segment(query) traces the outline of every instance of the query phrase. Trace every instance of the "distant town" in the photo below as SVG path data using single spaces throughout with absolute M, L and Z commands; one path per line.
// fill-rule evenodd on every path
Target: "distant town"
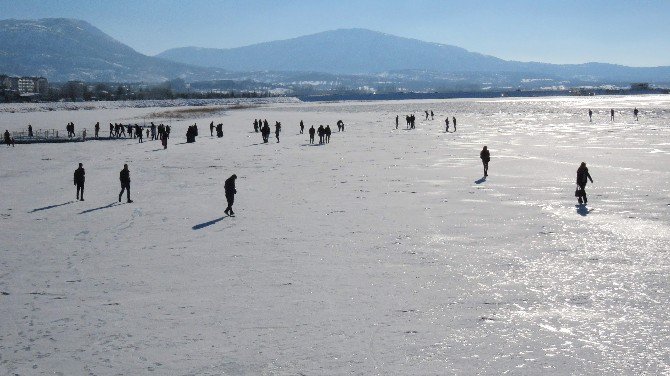
M 53 102 L 62 101 L 75 102 L 98 101 L 139 100 L 243 98 L 275 97 L 284 96 L 297 97 L 304 101 L 325 100 L 379 100 L 424 99 L 473 98 L 553 96 L 569 95 L 576 96 L 645 94 L 670 94 L 670 89 L 654 87 L 648 83 L 632 83 L 626 87 L 609 85 L 593 87 L 578 87 L 574 88 L 558 87 L 525 89 L 515 88 L 501 88 L 442 90 L 410 90 L 393 87 L 376 89 L 370 86 L 356 87 L 343 86 L 306 89 L 299 85 L 272 84 L 250 80 L 215 80 L 188 83 L 181 79 L 176 79 L 154 84 L 140 83 L 115 83 L 72 81 L 50 84 L 47 78 L 27 76 L 17 77 L 0 74 L 0 103 L 35 102 Z

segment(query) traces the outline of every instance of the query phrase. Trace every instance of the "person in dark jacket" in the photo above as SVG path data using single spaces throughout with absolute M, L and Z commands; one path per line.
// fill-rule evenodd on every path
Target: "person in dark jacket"
M 278 144 L 280 142 L 279 137 L 281 130 L 281 123 L 277 121 L 276 120 L 275 129 L 275 136 Z
M 611 109 L 610 113 L 611 117 L 611 121 L 614 121 L 614 113 L 615 115 L 614 109 Z
M 309 139 L 310 144 L 312 144 L 314 143 L 314 139 L 315 133 L 316 132 L 314 126 L 312 125 L 308 132 L 309 132 Z
M 234 174 L 225 180 L 224 186 L 225 194 L 227 202 L 227 207 L 224 212 L 226 214 L 233 217 L 235 213 L 233 212 L 232 208 L 234 201 L 234 196 L 237 192 L 235 186 L 235 181 L 237 176 Z
M 213 132 L 215 127 L 214 124 L 213 120 L 210 124 L 210 134 L 213 138 Z
M 455 117 L 452 117 L 453 126 L 454 128 L 454 132 L 458 131 L 457 130 L 457 121 Z
M 331 134 L 332 134 L 331 128 L 327 125 L 324 130 L 324 139 L 325 143 L 329 143 Z
M 79 163 L 79 167 L 74 171 L 74 184 L 76 187 L 76 199 L 84 202 L 84 191 L 85 175 L 85 171 L 82 163 Z
M 4 141 L 7 146 L 11 146 L 11 138 L 10 134 L 8 130 L 7 129 L 4 133 Z
M 302 120 L 301 120 L 299 125 L 300 127 L 300 134 L 303 134 L 304 132 L 304 124 Z
M 484 169 L 484 177 L 488 177 L 488 164 L 490 161 L 490 153 L 486 146 L 485 145 L 480 153 L 480 158 L 482 161 Z
M 28 129 L 28 135 L 29 137 L 33 137 L 34 136 L 33 134 L 33 130 L 32 125 L 29 124 Z
M 591 109 L 588 110 L 589 122 L 592 122 L 592 117 L 593 113 Z
M 580 166 L 577 171 L 577 176 L 576 183 L 579 187 L 578 192 L 578 204 L 587 204 L 587 198 L 585 190 L 585 187 L 587 183 L 587 180 L 589 180 L 593 183 L 592 177 L 590 175 L 587 167 L 585 162 L 582 162 Z
M 124 191 L 125 189 L 127 196 L 127 200 L 128 204 L 133 202 L 130 198 L 130 176 L 127 163 L 126 165 L 125 163 L 124 166 L 123 170 L 121 170 L 120 175 L 121 191 L 119 194 L 118 201 L 121 202 L 121 198 Z

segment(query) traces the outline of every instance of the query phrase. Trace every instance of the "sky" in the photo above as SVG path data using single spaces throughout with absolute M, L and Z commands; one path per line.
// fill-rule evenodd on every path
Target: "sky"
M 342 28 L 364 28 L 404 37 L 451 45 L 509 60 L 566 63 L 602 62 L 636 66 L 670 65 L 670 0 L 637 1 L 633 0 L 554 0 L 357 0 L 191 0 L 187 1 L 167 0 L 0 0 L 0 19 L 34 19 L 50 17 L 77 18 L 88 22 L 114 38 L 147 55 L 154 55 L 170 48 L 190 46 L 218 48 L 229 48 L 305 35 Z

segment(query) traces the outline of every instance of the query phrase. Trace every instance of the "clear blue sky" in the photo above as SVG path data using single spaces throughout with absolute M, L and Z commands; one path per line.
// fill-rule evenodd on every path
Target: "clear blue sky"
M 82 19 L 142 53 L 153 55 L 169 48 L 188 46 L 226 48 L 300 36 L 333 29 L 359 27 L 427 41 L 453 45 L 506 59 L 560 63 L 606 62 L 635 66 L 670 65 L 670 0 L 635 1 L 611 0 L 545 0 L 368 0 L 190 0 L 186 1 L 150 0 L 0 0 L 0 18 L 33 19 L 48 17 L 61 17 Z

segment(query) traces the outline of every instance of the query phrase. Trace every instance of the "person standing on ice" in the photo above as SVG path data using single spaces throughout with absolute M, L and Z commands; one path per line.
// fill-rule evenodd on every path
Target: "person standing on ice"
M 281 123 L 277 121 L 276 120 L 275 129 L 275 136 L 278 144 L 280 142 L 279 137 L 279 135 L 281 131 Z
M 121 202 L 122 195 L 125 189 L 127 196 L 127 203 L 131 203 L 133 202 L 130 198 L 130 176 L 127 163 L 126 165 L 125 163 L 124 166 L 123 170 L 121 170 L 120 174 L 121 192 L 120 192 L 118 197 L 118 201 Z
M 431 120 L 434 120 L 434 114 L 432 110 L 430 112 Z
M 309 143 L 312 144 L 314 143 L 315 131 L 316 133 L 314 126 L 312 125 L 308 132 L 309 134 Z
M 587 198 L 585 190 L 585 187 L 587 183 L 587 179 L 594 183 L 590 175 L 587 167 L 585 162 L 582 162 L 580 166 L 577 171 L 577 176 L 576 183 L 579 187 L 578 192 L 578 203 L 586 205 L 587 203 Z
M 611 121 L 614 121 L 614 109 L 611 109 L 610 113 L 611 115 Z
M 99 136 L 100 125 L 97 121 L 94 127 L 94 136 L 97 140 Z
M 486 146 L 485 145 L 480 153 L 480 158 L 482 161 L 484 169 L 484 177 L 488 177 L 488 164 L 490 161 L 490 153 Z
M 338 128 L 338 131 L 344 131 L 344 122 L 342 120 L 338 120 L 337 124 Z
M 638 117 L 639 111 L 636 107 L 633 112 L 635 120 L 636 121 L 638 121 Z
M 300 134 L 303 134 L 304 132 L 304 124 L 302 120 L 301 120 L 299 125 L 300 127 Z
M 457 125 L 456 118 L 454 117 L 452 117 L 453 124 L 454 130 L 455 133 L 457 129 L 456 128 L 456 123 Z
M 7 129 L 4 133 L 4 141 L 7 146 L 11 146 L 11 138 L 10 134 L 8 130 Z
M 449 131 L 449 120 L 448 116 L 445 120 L 445 124 L 446 128 L 445 133 L 448 133 Z
M 331 133 L 332 133 L 331 128 L 327 125 L 324 130 L 324 137 L 326 145 L 328 142 L 329 144 Z
M 32 138 L 33 136 L 33 131 L 32 126 L 33 125 L 29 124 L 28 129 L 28 136 Z
M 429 116 L 429 113 L 426 109 L 425 114 L 425 120 L 428 120 Z
M 79 167 L 74 171 L 74 184 L 76 187 L 76 199 L 84 202 L 84 191 L 85 175 L 85 171 L 83 167 L 83 163 L 79 163 Z
M 210 124 L 210 136 L 214 137 L 213 136 L 214 126 L 214 122 L 212 121 Z
M 589 122 L 592 122 L 592 115 L 593 113 L 591 109 L 588 110 Z
M 232 208 L 234 201 L 234 196 L 237 192 L 235 186 L 235 181 L 237 176 L 234 174 L 225 180 L 224 186 L 225 194 L 227 202 L 227 207 L 224 211 L 224 213 L 230 216 L 234 216 L 235 215 Z
M 396 115 L 395 122 L 395 128 L 397 131 L 399 123 L 399 119 L 398 115 Z

